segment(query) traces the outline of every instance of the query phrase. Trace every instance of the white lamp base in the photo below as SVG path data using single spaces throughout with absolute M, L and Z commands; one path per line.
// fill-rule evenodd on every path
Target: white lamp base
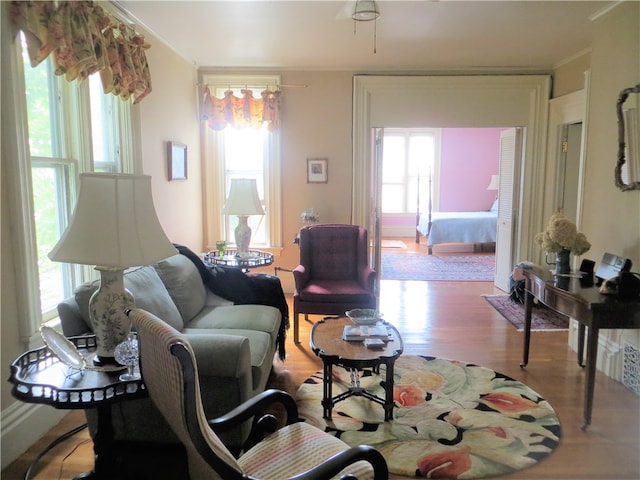
M 248 251 L 252 233 L 251 229 L 248 225 L 248 216 L 244 215 L 239 215 L 238 218 L 239 222 L 234 232 L 237 249 L 237 256 L 241 258 L 246 258 L 250 255 Z
M 89 315 L 96 337 L 97 353 L 93 363 L 97 365 L 115 363 L 114 356 L 115 347 L 126 339 L 131 329 L 131 322 L 127 314 L 128 310 L 134 308 L 134 300 L 132 295 L 124 286 L 123 269 L 115 269 L 96 266 L 101 275 L 100 285 L 98 289 L 91 297 L 89 303 Z

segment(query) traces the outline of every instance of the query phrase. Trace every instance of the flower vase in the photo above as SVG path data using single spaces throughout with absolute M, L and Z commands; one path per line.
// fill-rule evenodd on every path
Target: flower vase
M 571 269 L 570 264 L 570 251 L 566 249 L 562 249 L 556 253 L 555 271 L 553 272 L 557 275 L 566 274 L 570 273 Z

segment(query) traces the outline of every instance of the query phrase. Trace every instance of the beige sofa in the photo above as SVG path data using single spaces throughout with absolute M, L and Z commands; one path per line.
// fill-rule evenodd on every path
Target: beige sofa
M 207 289 L 194 262 L 180 253 L 150 266 L 133 268 L 125 271 L 125 286 L 134 296 L 136 307 L 149 311 L 186 335 L 194 349 L 198 364 L 203 405 L 208 418 L 223 414 L 264 390 L 273 364 L 281 322 L 281 313 L 277 308 L 261 305 L 236 305 L 213 294 Z M 116 440 L 174 443 L 179 441 L 148 398 L 120 403 L 112 406 L 112 419 Z M 98 286 L 97 281 L 81 285 L 72 297 L 59 304 L 58 309 L 64 334 L 68 336 L 83 335 L 91 330 L 88 315 L 89 298 Z M 220 436 L 231 447 L 240 445 L 248 435 L 248 424 L 243 429 L 224 433 Z M 93 436 L 97 422 L 96 411 L 87 411 L 87 418 Z

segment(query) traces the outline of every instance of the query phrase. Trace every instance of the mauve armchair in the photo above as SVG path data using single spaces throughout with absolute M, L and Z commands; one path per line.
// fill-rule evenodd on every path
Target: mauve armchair
M 343 315 L 346 311 L 356 308 L 377 308 L 377 299 L 375 291 L 376 273 L 368 264 L 369 249 L 367 230 L 357 225 L 333 224 L 320 224 L 303 226 L 299 235 L 300 263 L 293 271 L 295 286 L 293 298 L 294 342 L 299 344 L 299 314 L 310 314 Z

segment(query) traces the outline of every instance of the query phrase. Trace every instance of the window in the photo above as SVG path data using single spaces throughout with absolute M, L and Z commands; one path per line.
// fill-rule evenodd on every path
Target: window
M 248 128 L 240 130 L 227 127 L 222 133 L 222 140 L 221 144 L 224 162 L 225 192 L 229 192 L 231 180 L 235 178 L 254 178 L 258 188 L 258 192 L 262 205 L 266 204 L 265 193 L 265 180 L 268 175 L 269 132 L 264 128 L 257 130 Z M 264 247 L 268 246 L 268 224 L 264 216 L 254 215 L 248 218 L 248 222 L 252 231 L 251 244 L 255 246 Z M 238 223 L 238 217 L 234 215 L 225 215 L 225 229 L 224 238 L 228 243 L 235 241 L 234 231 Z
M 383 145 L 382 212 L 388 214 L 415 213 L 418 200 L 418 191 L 420 191 L 420 211 L 426 211 L 429 199 L 423 192 L 429 192 L 428 182 L 433 181 L 439 163 L 440 129 L 407 129 L 385 128 Z
M 53 74 L 51 56 L 36 67 L 31 67 L 23 44 L 24 85 L 27 118 L 23 119 L 28 125 L 33 223 L 33 237 L 36 244 L 32 250 L 36 252 L 40 298 L 39 303 L 43 322 L 57 317 L 56 304 L 72 294 L 74 288 L 92 275 L 92 268 L 50 261 L 48 255 L 68 225 L 75 203 L 78 173 L 88 171 L 113 172 L 128 172 L 133 170 L 133 162 L 128 152 L 132 152 L 131 106 L 113 95 L 104 95 L 99 74 L 92 75 L 86 82 L 70 82 Z
M 255 178 L 260 198 L 265 211 L 265 216 L 250 216 L 248 220 L 252 230 L 251 245 L 258 248 L 272 248 L 281 246 L 280 207 L 280 176 L 279 131 L 270 131 L 264 126 L 260 129 L 235 129 L 229 126 L 221 131 L 214 131 L 204 126 L 204 140 L 205 210 L 212 213 L 207 214 L 205 219 L 206 231 L 205 247 L 214 249 L 216 240 L 223 239 L 229 243 L 235 243 L 234 231 L 238 221 L 237 216 L 220 214 L 229 191 L 231 178 Z M 232 76 L 204 75 L 203 82 L 217 98 L 222 98 L 229 89 L 239 98 L 243 89 L 251 90 L 254 98 L 260 98 L 263 90 L 272 89 L 281 82 L 278 76 Z

